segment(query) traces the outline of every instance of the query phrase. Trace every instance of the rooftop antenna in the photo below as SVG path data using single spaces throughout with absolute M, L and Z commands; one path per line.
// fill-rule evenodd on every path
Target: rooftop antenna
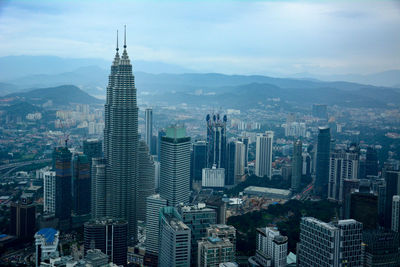
M 124 25 L 124 48 L 128 47 L 126 45 L 126 25 Z
M 118 29 L 117 32 L 117 38 L 116 51 L 118 52 L 119 51 L 118 40 Z

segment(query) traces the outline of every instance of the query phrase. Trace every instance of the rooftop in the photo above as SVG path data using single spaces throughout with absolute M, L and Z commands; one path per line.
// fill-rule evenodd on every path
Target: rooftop
M 56 230 L 52 228 L 43 228 L 37 232 L 35 236 L 37 235 L 45 237 L 44 238 L 46 243 L 53 243 L 55 239 L 59 232 Z
M 245 194 L 247 192 L 256 192 L 268 194 L 277 194 L 281 195 L 288 196 L 291 194 L 290 190 L 278 189 L 274 188 L 262 187 L 254 186 L 250 186 L 244 189 Z

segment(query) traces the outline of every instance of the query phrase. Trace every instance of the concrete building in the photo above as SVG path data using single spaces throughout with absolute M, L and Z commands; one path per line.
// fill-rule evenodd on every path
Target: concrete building
M 243 175 L 245 174 L 245 171 L 246 147 L 244 143 L 239 141 L 235 141 L 235 161 L 234 166 L 235 184 L 236 184 L 240 183 Z
M 219 188 L 223 188 L 225 185 L 225 169 L 219 168 L 217 169 L 215 165 L 211 168 L 203 168 L 202 173 L 202 187 Z
M 250 195 L 253 196 L 260 196 L 264 197 L 273 198 L 288 199 L 291 195 L 291 194 L 290 190 L 278 189 L 274 188 L 260 187 L 254 186 L 250 186 L 244 189 L 244 194 Z
M 191 263 L 191 244 L 191 233 L 190 229 L 187 225 L 183 223 L 181 217 L 177 211 L 174 207 L 163 207 L 160 212 L 160 224 L 159 257 L 158 261 L 160 266 L 176 266 L 189 267 Z
M 226 238 L 222 239 L 217 237 L 207 237 L 198 242 L 198 249 L 197 266 L 202 267 L 218 267 L 221 263 L 233 261 L 235 253 L 233 244 Z
M 256 145 L 256 152 L 255 171 L 255 175 L 259 177 L 262 177 L 267 176 L 270 180 L 272 177 L 272 160 L 273 144 L 273 140 L 274 134 L 272 131 L 268 131 L 264 133 L 266 134 L 261 134 L 257 136 Z
M 217 237 L 221 239 L 229 239 L 229 241 L 233 244 L 234 250 L 235 252 L 236 250 L 236 230 L 234 226 L 223 224 L 213 224 L 206 228 L 207 233 L 206 237 Z
M 336 223 L 326 223 L 311 217 L 303 217 L 301 221 L 300 230 L 300 241 L 298 245 L 298 252 L 297 257 L 299 266 L 308 266 L 312 267 L 325 266 L 332 266 L 336 267 L 345 266 L 362 266 L 361 244 L 362 240 L 362 224 L 352 219 L 346 220 L 340 220 Z
M 106 189 L 107 185 L 106 176 L 106 166 L 104 158 L 92 158 L 91 171 L 91 214 L 93 219 L 97 219 L 102 218 L 106 216 Z
M 366 267 L 389 266 L 400 266 L 399 236 L 398 232 L 378 230 L 370 230 L 368 231 L 364 231 L 362 239 L 363 243 L 363 266 Z
M 292 169 L 291 186 L 291 190 L 297 193 L 300 189 L 301 180 L 302 172 L 302 141 L 298 140 L 294 143 L 293 150 Z
M 286 263 L 288 239 L 286 236 L 282 236 L 278 230 L 274 228 L 268 227 L 263 228 L 257 228 L 256 245 L 256 250 L 261 251 L 266 255 L 271 258 L 271 267 L 285 267 Z
M 394 195 L 392 199 L 392 217 L 391 230 L 397 232 L 399 232 L 400 214 L 400 196 L 398 195 Z
M 168 206 L 175 206 L 180 203 L 188 203 L 190 191 L 190 137 L 187 137 L 185 128 L 176 126 L 173 126 L 166 129 L 166 135 L 161 138 L 160 180 L 160 196 L 168 201 Z
M 44 173 L 44 195 L 43 193 L 44 201 L 44 205 L 43 209 L 44 213 L 51 214 L 55 214 L 56 191 L 56 172 L 54 171 L 47 171 L 45 172 Z
M 36 249 L 35 252 L 35 266 L 38 267 L 42 261 L 46 260 L 50 255 L 54 255 L 54 254 L 58 255 L 59 233 L 60 232 L 52 228 L 43 228 L 36 233 L 34 237 L 35 239 L 35 245 Z
M 19 201 L 11 203 L 10 208 L 11 217 L 10 220 L 10 234 L 16 236 L 21 239 L 27 239 L 29 240 L 33 238 L 35 232 L 36 224 L 36 207 L 33 201 L 33 193 L 25 193 L 21 196 Z

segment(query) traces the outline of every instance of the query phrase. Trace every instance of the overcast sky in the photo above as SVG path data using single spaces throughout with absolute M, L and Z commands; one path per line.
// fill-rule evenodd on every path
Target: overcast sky
M 103 58 L 111 61 L 114 54 L 116 29 L 123 31 L 123 25 L 127 24 L 127 42 L 129 55 L 134 60 L 158 61 L 182 66 L 196 71 L 247 74 L 253 73 L 264 74 L 291 74 L 305 72 L 320 74 L 371 73 L 400 68 L 400 1 L 216 1 L 43 1 L 0 1 L 0 56 L 15 55 L 54 55 L 63 57 L 86 58 Z

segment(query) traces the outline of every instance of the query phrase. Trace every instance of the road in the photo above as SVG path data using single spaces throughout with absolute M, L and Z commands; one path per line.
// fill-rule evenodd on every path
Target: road
M 9 169 L 6 173 L 1 176 L 1 178 L 5 177 L 6 176 L 13 171 L 21 167 L 26 166 L 33 164 L 46 163 L 51 162 L 51 159 L 42 159 L 38 160 L 26 161 L 14 163 L 2 165 L 0 167 L 0 171 L 6 170 Z

